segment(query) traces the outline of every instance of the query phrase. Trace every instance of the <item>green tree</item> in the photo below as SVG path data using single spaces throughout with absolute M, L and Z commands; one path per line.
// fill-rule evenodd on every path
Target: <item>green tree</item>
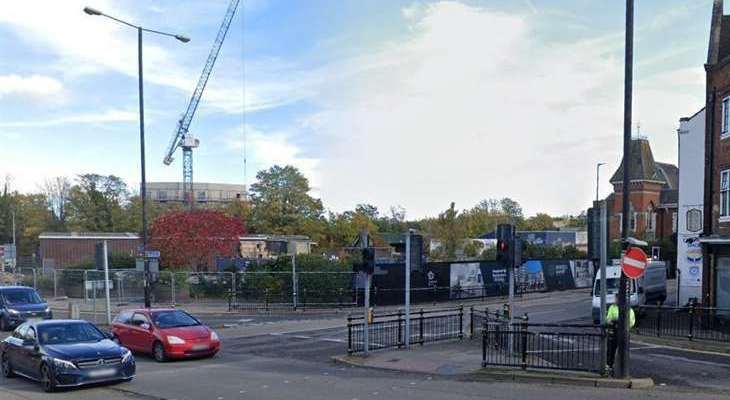
M 321 200 L 309 195 L 310 190 L 309 181 L 298 169 L 292 166 L 274 166 L 269 169 L 257 173 L 257 181 L 252 185 L 250 193 L 252 206 L 250 226 L 251 231 L 259 233 L 294 234 L 307 234 L 306 229 L 312 229 L 315 220 L 322 224 L 323 206 Z
M 440 244 L 438 251 L 430 256 L 441 259 L 455 259 L 457 250 L 462 240 L 466 238 L 464 230 L 458 219 L 459 215 L 454 202 L 452 202 L 449 208 L 443 212 L 435 219 L 431 219 L 426 223 L 428 232 L 431 237 L 437 239 Z
M 114 175 L 105 176 L 96 174 L 85 174 L 77 176 L 77 184 L 70 189 L 69 200 L 69 212 L 68 221 L 70 226 L 75 230 L 106 232 L 117 230 L 117 227 L 123 225 L 123 205 L 128 199 L 129 194 L 126 183 Z
M 536 231 L 555 230 L 553 219 L 550 215 L 543 213 L 538 213 L 536 215 L 523 220 L 521 224 L 517 226 L 519 230 L 532 231 Z

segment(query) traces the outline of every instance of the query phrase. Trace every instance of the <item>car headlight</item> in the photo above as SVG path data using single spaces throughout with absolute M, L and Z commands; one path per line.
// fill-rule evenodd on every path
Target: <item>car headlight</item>
M 178 337 L 174 336 L 167 336 L 167 340 L 169 344 L 185 344 L 185 341 L 182 339 Z
M 53 364 L 57 367 L 63 369 L 77 369 L 77 368 L 72 362 L 60 359 L 53 359 Z
M 125 364 L 131 360 L 132 360 L 132 352 L 129 350 L 125 350 L 125 351 L 122 356 L 121 362 L 123 363 L 121 364 Z
M 51 311 L 51 309 L 49 305 L 47 308 L 46 306 L 45 313 L 50 313 Z
M 210 340 L 213 341 L 219 341 L 219 338 L 216 332 L 212 331 L 211 330 Z
M 19 311 L 12 309 L 7 309 L 7 311 L 11 314 L 16 315 L 20 313 Z

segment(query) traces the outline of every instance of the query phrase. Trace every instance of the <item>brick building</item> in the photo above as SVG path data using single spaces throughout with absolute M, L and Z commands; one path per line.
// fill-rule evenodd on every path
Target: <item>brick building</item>
M 645 137 L 632 138 L 631 147 L 630 172 L 630 236 L 646 240 L 650 242 L 665 239 L 671 239 L 676 231 L 677 223 L 678 169 L 675 165 L 657 162 L 654 159 L 649 142 Z M 622 209 L 623 193 L 623 161 L 610 180 L 614 187 L 614 191 L 607 199 L 609 215 L 609 234 L 611 239 L 620 239 L 623 217 Z
M 730 308 L 730 16 L 723 15 L 723 0 L 714 0 L 711 20 L 707 62 L 705 66 L 706 74 L 706 93 L 704 191 L 704 211 L 703 232 L 700 238 L 703 250 L 702 303 L 723 308 Z
M 135 256 L 138 248 L 142 242 L 140 237 L 133 233 L 106 233 L 84 232 L 69 232 L 57 233 L 43 232 L 39 236 L 40 257 L 44 268 L 68 268 L 93 263 L 95 255 L 95 244 L 100 241 L 106 240 L 109 254 L 116 254 L 128 256 Z

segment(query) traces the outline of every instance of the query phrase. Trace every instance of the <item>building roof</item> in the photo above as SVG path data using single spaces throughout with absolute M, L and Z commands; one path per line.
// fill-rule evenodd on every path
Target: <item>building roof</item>
M 126 240 L 136 240 L 140 239 L 139 235 L 135 233 L 125 232 L 71 232 L 43 232 L 39 235 L 39 239 L 76 239 L 99 240 L 107 239 Z
M 633 138 L 631 142 L 631 159 L 629 160 L 630 168 L 630 175 L 629 177 L 631 181 L 652 181 L 666 183 L 663 175 L 659 170 L 653 156 L 648 140 L 644 138 Z M 611 184 L 622 183 L 623 177 L 623 157 L 621 163 L 610 180 Z
M 666 189 L 677 190 L 678 188 L 678 183 L 679 171 L 678 167 L 672 164 L 663 163 L 657 162 L 656 164 L 665 182 Z
M 240 236 L 239 239 L 243 241 L 278 241 L 282 242 L 295 241 L 311 241 L 310 237 L 303 235 L 287 235 L 265 234 L 249 234 Z

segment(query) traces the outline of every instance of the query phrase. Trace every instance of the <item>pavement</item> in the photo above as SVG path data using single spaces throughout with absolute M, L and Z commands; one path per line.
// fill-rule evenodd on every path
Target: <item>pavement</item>
M 726 399 L 730 389 L 730 360 L 725 357 L 670 348 L 659 344 L 634 342 L 632 353 L 632 374 L 641 377 L 651 377 L 657 384 L 652 390 L 632 390 L 561 385 L 543 382 L 475 381 L 464 379 L 463 373 L 475 367 L 470 364 L 475 355 L 466 353 L 440 364 L 423 365 L 418 372 L 384 370 L 335 364 L 331 358 L 345 354 L 347 334 L 344 315 L 300 318 L 292 315 L 236 315 L 222 316 L 237 321 L 236 325 L 218 331 L 222 339 L 222 350 L 215 358 L 158 364 L 143 354 L 136 355 L 138 366 L 138 376 L 130 383 L 92 387 L 46 395 L 37 384 L 21 378 L 9 379 L 0 378 L 0 400 L 31 399 L 157 399 L 161 400 L 236 399 L 369 399 L 389 398 L 428 400 L 444 399 L 471 400 L 476 398 L 542 400 L 573 398 L 608 399 Z M 587 291 L 553 292 L 547 296 L 519 300 L 515 310 L 530 313 L 530 319 L 560 322 L 590 319 L 590 297 Z M 448 343 L 444 349 L 438 349 L 439 344 L 406 351 L 376 353 L 387 362 L 387 357 L 405 359 L 419 351 L 445 352 L 454 343 Z M 479 364 L 478 344 L 461 344 L 473 348 Z M 499 301 L 493 303 L 479 303 L 477 307 L 498 305 Z

